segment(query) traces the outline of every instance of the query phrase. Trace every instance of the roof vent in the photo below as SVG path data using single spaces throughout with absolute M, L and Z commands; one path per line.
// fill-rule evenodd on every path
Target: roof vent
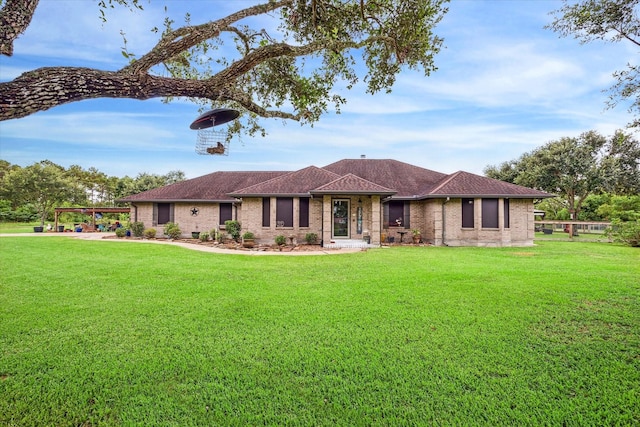
M 361 159 L 365 159 L 366 157 L 366 155 L 365 154 L 361 154 L 360 157 Z

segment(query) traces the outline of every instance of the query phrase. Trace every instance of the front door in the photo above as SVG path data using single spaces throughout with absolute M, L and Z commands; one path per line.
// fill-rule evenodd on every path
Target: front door
M 333 199 L 333 217 L 332 238 L 349 238 L 349 221 L 350 203 L 349 199 Z

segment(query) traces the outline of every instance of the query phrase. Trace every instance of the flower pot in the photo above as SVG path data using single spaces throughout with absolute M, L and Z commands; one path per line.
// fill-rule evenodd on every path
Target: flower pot
M 43 232 L 44 228 L 43 226 L 34 226 L 33 228 L 34 232 Z
M 253 239 L 243 239 L 243 244 L 242 242 L 243 247 L 248 248 L 253 248 L 255 245 L 255 240 Z
M 413 238 L 413 243 L 415 244 L 419 244 L 421 240 L 421 235 L 413 235 L 412 240 Z
M 192 238 L 196 239 L 199 238 L 200 234 L 200 232 L 192 232 L 191 235 L 192 233 Z

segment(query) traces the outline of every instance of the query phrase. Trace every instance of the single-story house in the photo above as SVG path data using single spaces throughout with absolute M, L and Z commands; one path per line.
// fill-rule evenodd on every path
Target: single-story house
M 278 234 L 302 243 L 307 233 L 316 233 L 325 246 L 357 241 L 369 241 L 371 245 L 378 245 L 386 241 L 409 242 L 413 230 L 419 230 L 423 242 L 435 245 L 464 246 L 526 246 L 534 244 L 534 200 L 551 197 L 548 193 L 462 171 L 446 174 L 390 159 L 363 159 L 344 159 L 323 167 L 310 166 L 296 171 L 221 171 L 130 196 L 119 200 L 131 204 L 131 221 L 142 221 L 146 228 L 155 227 L 160 232 L 163 225 L 172 222 L 177 223 L 187 237 L 194 231 L 208 231 L 215 228 L 223 230 L 226 219 L 241 222 L 242 232 L 252 231 L 259 243 L 272 243 Z

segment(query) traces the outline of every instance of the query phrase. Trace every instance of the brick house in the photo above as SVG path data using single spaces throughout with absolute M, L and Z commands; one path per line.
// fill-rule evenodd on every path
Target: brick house
M 385 241 L 411 241 L 411 230 L 419 230 L 423 241 L 436 245 L 463 246 L 525 246 L 534 244 L 534 200 L 552 196 L 544 192 L 461 171 L 447 175 L 395 160 L 362 158 L 341 160 L 323 167 L 310 166 L 293 172 L 273 171 L 218 172 L 129 196 L 119 201 L 131 204 L 131 221 L 143 221 L 146 227 L 160 228 L 168 222 L 178 223 L 184 234 L 189 235 L 194 231 L 208 231 L 215 228 L 224 229 L 225 220 L 233 219 L 241 222 L 243 231 L 252 231 L 259 243 L 272 243 L 278 234 L 302 243 L 307 233 L 316 233 L 325 246 L 367 241 L 376 246 Z

